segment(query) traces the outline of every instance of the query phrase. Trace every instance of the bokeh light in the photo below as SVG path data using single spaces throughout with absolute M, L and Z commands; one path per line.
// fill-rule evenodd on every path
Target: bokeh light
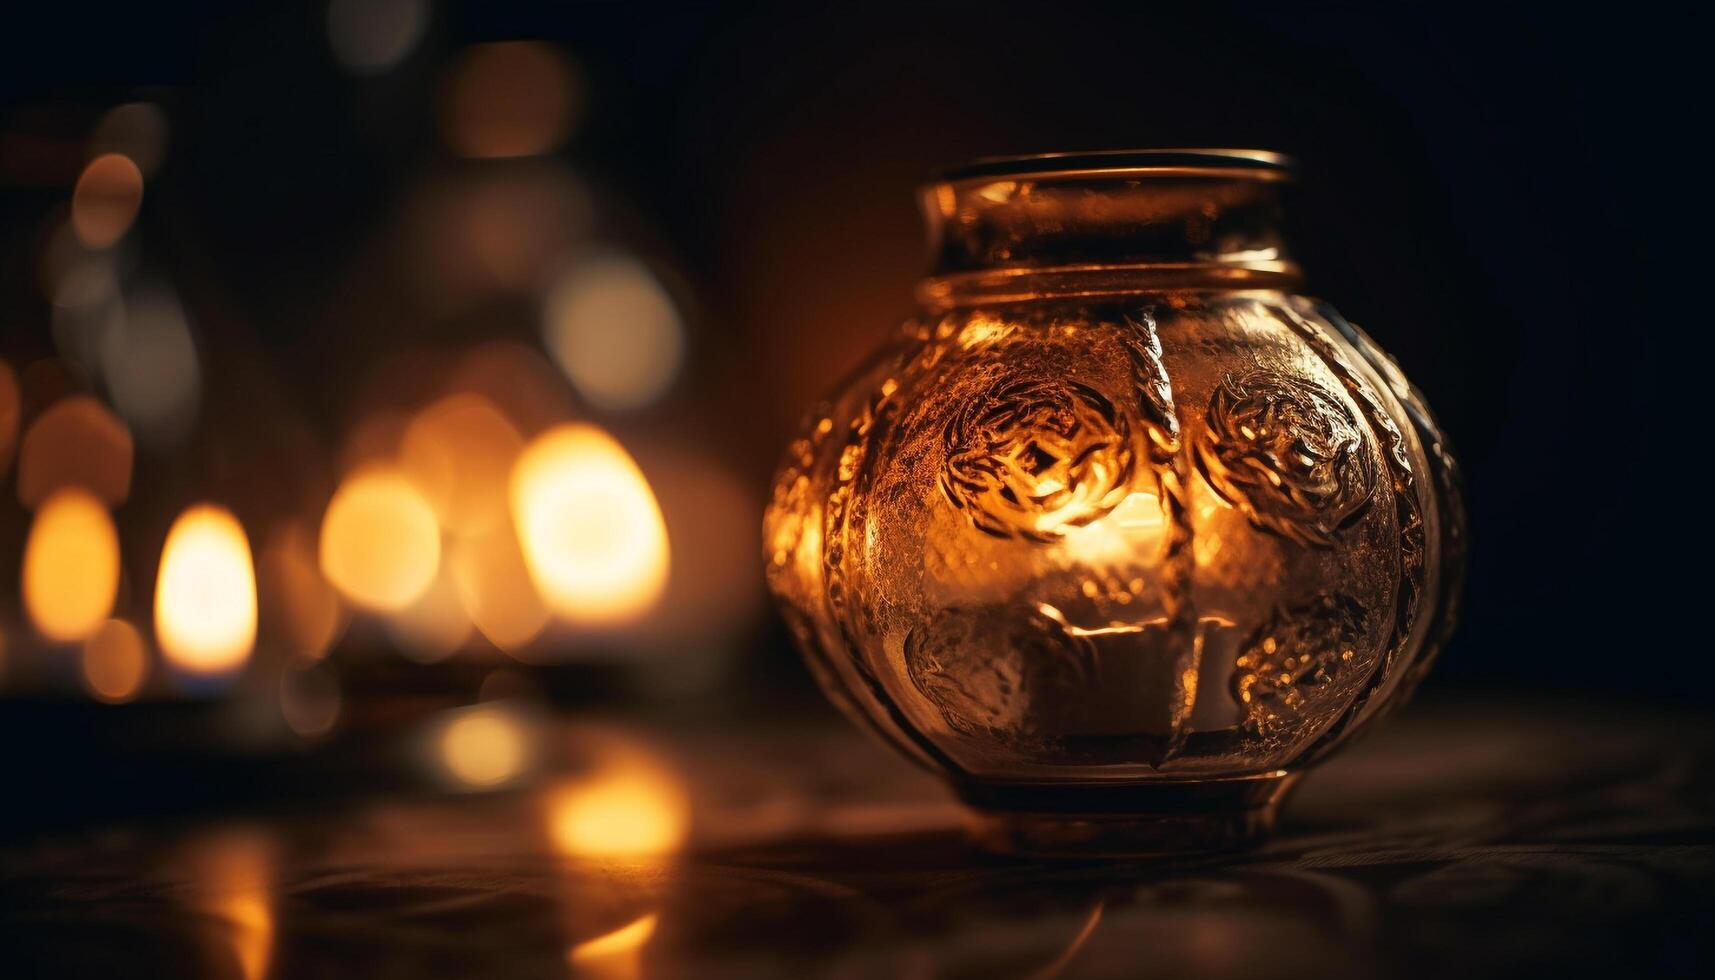
M 155 626 L 157 640 L 165 657 L 181 670 L 198 675 L 215 675 L 233 672 L 247 662 L 255 642 L 257 627 L 257 593 L 252 553 L 242 526 L 230 512 L 214 504 L 199 504 L 184 511 L 169 529 L 162 551 L 155 593 Z
M 103 115 L 93 129 L 89 145 L 90 155 L 121 154 L 133 162 L 145 178 L 153 175 L 165 157 L 169 133 L 167 117 L 158 105 L 147 102 L 134 102 L 116 106 Z
M 554 149 L 567 137 L 581 104 L 577 80 L 565 55 L 549 44 L 530 41 L 509 41 L 475 45 L 466 51 L 447 77 L 442 94 L 441 121 L 444 138 L 455 153 L 472 158 L 499 158 L 538 155 Z
M 641 973 L 639 958 L 642 948 L 653 935 L 658 923 L 659 913 L 648 913 L 619 928 L 572 946 L 568 953 L 568 961 L 582 974 L 615 980 L 639 977 Z
M 394 611 L 406 608 L 426 591 L 435 578 L 440 560 L 440 530 L 434 511 L 414 484 L 398 471 L 373 466 L 352 475 L 335 492 L 323 517 L 319 549 L 320 565 L 328 580 L 355 603 L 372 609 Z
M 10 472 L 20 427 L 22 407 L 21 394 L 16 374 L 8 363 L 0 359 L 0 479 Z
M 576 624 L 613 625 L 630 621 L 655 605 L 666 583 L 670 560 L 664 520 L 646 478 L 622 446 L 600 429 L 586 424 L 568 424 L 551 429 L 530 443 L 515 466 L 511 482 L 513 509 L 527 566 L 543 598 L 554 611 Z
M 460 712 L 445 725 L 439 741 L 440 755 L 448 772 L 462 784 L 475 788 L 494 787 L 515 779 L 523 770 L 528 760 L 527 730 L 510 711 L 499 705 L 486 705 Z
M 339 720 L 343 698 L 338 677 L 330 665 L 311 661 L 295 660 L 286 664 L 280 679 L 280 708 L 282 717 L 293 732 L 303 738 L 316 738 L 328 734 Z
M 189 323 L 177 296 L 163 284 L 153 284 L 128 295 L 118 322 L 103 333 L 99 347 L 101 371 L 114 405 L 140 440 L 153 448 L 169 448 L 183 441 L 195 423 L 201 392 L 199 359 Z
M 277 528 L 269 537 L 263 552 L 259 571 L 266 616 L 279 625 L 284 638 L 293 654 L 309 660 L 321 659 L 338 638 L 345 625 L 344 606 L 338 593 L 322 576 L 317 563 L 315 540 L 303 524 L 291 523 Z
M 88 248 L 101 249 L 110 247 L 122 237 L 136 218 L 142 202 L 144 187 L 143 175 L 136 163 L 121 153 L 105 153 L 91 160 L 80 175 L 74 189 L 71 207 L 72 226 L 79 241 Z
M 127 427 L 97 400 L 84 394 L 61 399 L 36 418 L 24 435 L 19 452 L 18 495 L 25 507 L 33 509 L 54 492 L 70 487 L 81 487 L 111 507 L 122 503 L 129 495 L 134 453 L 132 438 Z
M 330 46 L 337 61 L 348 70 L 358 74 L 379 74 L 394 67 L 407 56 L 422 38 L 429 20 L 426 0 L 332 0 L 328 7 L 327 26 Z
M 110 619 L 83 641 L 81 672 L 86 689 L 96 698 L 107 703 L 122 703 L 135 697 L 147 677 L 149 665 L 146 643 L 140 632 L 127 621 L 119 619 Z
M 61 643 L 80 640 L 97 630 L 112 610 L 120 579 L 119 541 L 113 523 L 103 503 L 85 490 L 73 488 L 57 492 L 39 508 L 25 546 L 22 573 L 22 589 L 25 608 L 37 630 L 47 639 Z
M 450 572 L 461 602 L 470 622 L 496 647 L 506 652 L 515 652 L 536 638 L 547 624 L 549 612 L 534 587 L 516 533 L 509 519 L 479 534 L 462 537 L 451 543 L 447 557 Z
M 682 319 L 672 298 L 649 268 L 633 257 L 615 253 L 588 255 L 571 264 L 552 286 L 545 300 L 544 337 L 548 350 L 581 394 L 595 407 L 613 410 L 633 410 L 657 400 L 672 382 L 681 364 L 684 344 Z
M 444 659 L 465 646 L 474 634 L 474 626 L 461 600 L 448 568 L 444 563 L 424 592 L 404 608 L 390 612 L 386 621 L 386 628 L 389 636 L 402 654 L 418 663 L 432 663 Z
M 524 443 L 517 430 L 491 402 L 478 394 L 460 393 L 440 399 L 418 413 L 404 433 L 399 452 L 399 466 L 434 508 L 443 527 L 456 534 L 479 534 L 507 521 L 508 483 L 511 468 Z

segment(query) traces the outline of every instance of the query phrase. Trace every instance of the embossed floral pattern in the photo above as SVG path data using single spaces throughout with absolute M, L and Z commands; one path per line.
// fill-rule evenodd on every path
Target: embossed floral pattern
M 1216 387 L 1208 409 L 1206 429 L 1197 446 L 1197 462 L 1205 478 L 1221 497 L 1242 511 L 1256 526 L 1301 544 L 1325 547 L 1332 544 L 1334 534 L 1360 517 L 1371 500 L 1375 483 L 1374 457 L 1362 428 L 1340 398 L 1309 379 L 1261 370 L 1237 379 L 1227 375 Z
M 1236 660 L 1231 685 L 1233 695 L 1244 711 L 1247 726 L 1263 734 L 1298 717 L 1314 688 L 1329 683 L 1344 666 L 1352 662 L 1363 637 L 1364 608 L 1356 600 L 1344 595 L 1324 593 L 1303 604 L 1279 607 L 1248 639 Z
M 1080 382 L 1046 378 L 1030 378 L 1002 383 L 952 415 L 944 430 L 945 463 L 939 484 L 944 494 L 980 531 L 999 537 L 1049 541 L 1104 516 L 1124 499 L 1135 468 L 1130 421 L 1103 394 Z

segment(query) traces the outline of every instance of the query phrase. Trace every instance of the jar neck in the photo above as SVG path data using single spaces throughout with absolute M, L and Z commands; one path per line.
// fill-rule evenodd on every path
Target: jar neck
M 1292 289 L 1300 283 L 1299 269 L 1286 252 L 1279 231 L 1280 195 L 1291 175 L 1286 159 L 1262 151 L 1160 150 L 1021 158 L 981 163 L 946 176 L 922 189 L 922 200 L 932 257 L 932 272 L 918 287 L 919 299 L 930 308 L 1072 296 L 1187 289 Z

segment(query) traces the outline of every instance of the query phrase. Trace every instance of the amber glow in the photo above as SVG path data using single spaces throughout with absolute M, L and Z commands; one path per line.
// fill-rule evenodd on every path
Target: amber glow
M 522 770 L 526 760 L 527 748 L 525 733 L 521 725 L 511 714 L 500 708 L 485 707 L 468 711 L 453 719 L 444 729 L 440 742 L 441 756 L 449 772 L 460 782 L 473 787 L 490 787 L 504 783 L 516 777 Z
M 19 449 L 18 496 L 27 508 L 35 508 L 53 492 L 69 487 L 81 487 L 110 506 L 121 504 L 129 494 L 134 450 L 131 436 L 125 425 L 93 397 L 81 395 L 61 399 L 37 417 L 25 433 Z
M 669 565 L 668 543 L 662 514 L 645 477 L 625 450 L 604 432 L 587 424 L 562 425 L 543 434 L 528 446 L 512 473 L 511 494 L 518 531 L 530 574 L 550 608 L 573 622 L 601 625 L 624 623 L 653 607 L 666 584 Z
M 515 41 L 477 45 L 468 50 L 450 74 L 443 93 L 441 118 L 444 137 L 455 152 L 468 157 L 491 158 L 527 156 L 543 153 L 555 148 L 567 135 L 575 108 L 575 80 L 564 56 L 552 46 L 538 42 Z
M 568 952 L 568 959 L 574 966 L 594 975 L 606 977 L 634 977 L 639 975 L 638 954 L 654 933 L 659 919 L 658 913 L 649 913 L 619 928 L 573 946 Z
M 90 693 L 99 700 L 111 703 L 127 702 L 136 695 L 147 675 L 148 661 L 143 637 L 131 624 L 123 620 L 113 619 L 108 621 L 84 641 L 81 663 L 83 680 Z
M 401 611 L 425 593 L 435 578 L 440 559 L 440 530 L 433 510 L 410 480 L 392 470 L 372 468 L 353 475 L 336 491 L 327 508 L 320 534 L 320 562 L 324 575 L 353 602 L 375 609 Z
M 255 641 L 257 625 L 257 596 L 252 554 L 243 528 L 229 510 L 205 503 L 186 510 L 171 527 L 164 544 L 155 591 L 155 631 L 163 654 L 179 668 L 198 674 L 223 674 L 241 667 L 249 657 Z
M 270 535 L 261 560 L 261 583 L 270 614 L 280 618 L 292 653 L 307 659 L 319 659 L 328 651 L 343 629 L 345 614 L 339 595 L 323 578 L 318 567 L 314 539 L 303 526 L 294 523 L 280 527 Z
M 399 452 L 400 467 L 433 506 L 443 526 L 455 533 L 476 534 L 504 523 L 507 517 L 507 481 L 513 464 L 524 443 L 516 429 L 486 397 L 463 392 L 438 400 L 417 415 L 404 433 Z
M 114 245 L 131 226 L 141 205 L 143 194 L 143 175 L 132 159 L 118 153 L 105 153 L 91 160 L 78 179 L 72 196 L 71 219 L 78 240 L 90 248 L 102 249 Z
M 465 610 L 447 569 L 443 567 L 425 592 L 405 608 L 388 614 L 386 624 L 388 635 L 407 658 L 422 663 L 436 662 L 447 657 L 465 645 L 473 633 L 473 623 Z
M 533 640 L 547 624 L 549 614 L 531 581 L 519 543 L 509 520 L 494 529 L 453 541 L 448 554 L 448 564 L 461 603 L 470 621 L 489 641 L 502 650 L 514 651 Z
M 248 980 L 261 980 L 269 974 L 276 929 L 271 893 L 273 865 L 270 841 L 256 833 L 232 830 L 197 844 L 184 861 L 190 876 L 187 900 L 196 912 L 224 926 L 213 933 L 220 945 L 209 951 L 219 964 L 213 973 Z
M 88 636 L 100 626 L 112 609 L 119 583 L 119 543 L 112 520 L 101 502 L 84 490 L 74 489 L 59 491 L 41 506 L 26 542 L 22 572 L 23 603 L 39 633 L 55 642 L 73 642 Z
M 647 760 L 629 759 L 607 765 L 587 778 L 558 788 L 549 797 L 549 825 L 551 841 L 562 854 L 587 859 L 646 859 L 663 857 L 678 851 L 685 838 L 690 810 L 682 788 L 676 779 Z

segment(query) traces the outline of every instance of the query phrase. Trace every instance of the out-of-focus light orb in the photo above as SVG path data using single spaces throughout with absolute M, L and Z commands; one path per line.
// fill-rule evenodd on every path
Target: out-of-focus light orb
M 345 625 L 344 606 L 337 591 L 323 578 L 317 563 L 315 539 L 301 524 L 291 523 L 280 527 L 271 534 L 262 555 L 261 582 L 269 613 L 281 620 L 286 640 L 295 655 L 312 661 L 322 658 L 338 638 Z
M 388 613 L 386 621 L 387 633 L 403 655 L 419 663 L 433 663 L 446 658 L 466 645 L 474 631 L 474 626 L 462 603 L 445 562 L 426 590 L 405 608 Z
M 70 487 L 81 487 L 111 507 L 122 503 L 129 494 L 134 452 L 132 437 L 124 424 L 96 399 L 79 395 L 61 399 L 37 417 L 24 435 L 19 454 L 18 497 L 26 508 L 34 509 L 56 491 Z
M 514 468 L 511 485 L 513 512 L 530 576 L 550 608 L 572 622 L 598 626 L 623 624 L 648 611 L 658 600 L 667 580 L 670 560 L 666 529 L 657 501 L 643 473 L 620 444 L 596 426 L 569 423 L 549 430 L 530 443 Z
M 103 503 L 85 490 L 73 488 L 56 493 L 40 506 L 25 545 L 22 572 L 22 593 L 25 607 L 38 632 L 51 641 L 67 643 L 83 639 L 98 629 L 112 610 L 120 579 L 119 544 L 115 527 Z
M 212 947 L 206 952 L 220 967 L 218 974 L 242 980 L 264 980 L 270 973 L 276 926 L 273 905 L 276 843 L 257 829 L 241 828 L 199 834 L 175 857 L 174 867 L 185 869 L 186 885 L 177 891 L 198 919 L 214 926 L 199 932 Z
M 294 733 L 305 738 L 316 738 L 330 733 L 338 719 L 342 705 L 342 696 L 338 676 L 329 665 L 312 662 L 298 661 L 286 665 L 280 680 L 280 706 L 283 719 Z
M 201 394 L 199 362 L 188 319 L 175 293 L 157 284 L 128 297 L 119 327 L 105 332 L 100 347 L 100 364 L 110 397 L 139 439 L 156 449 L 177 446 L 189 434 L 195 422 Z
M 351 475 L 335 492 L 324 515 L 320 537 L 320 563 L 324 574 L 344 595 L 361 606 L 384 611 L 403 610 L 423 594 L 434 580 L 440 563 L 441 533 L 434 511 L 414 484 L 398 471 L 372 467 Z
M 394 67 L 407 56 L 422 38 L 428 22 L 427 4 L 422 0 L 332 0 L 328 9 L 327 26 L 331 50 L 342 66 L 356 74 L 379 74 Z
M 74 187 L 71 208 L 72 227 L 79 241 L 89 248 L 104 249 L 112 246 L 125 234 L 137 216 L 143 197 L 144 184 L 142 172 L 134 161 L 121 153 L 106 153 L 96 157 L 87 164 Z
M 568 952 L 568 961 L 575 966 L 601 976 L 637 976 L 640 972 L 637 968 L 636 955 L 652 936 L 658 923 L 658 913 L 649 913 L 615 930 L 574 945 Z
M 654 401 L 667 389 L 680 367 L 684 349 L 683 326 L 677 306 L 661 283 L 641 261 L 623 254 L 598 254 L 574 262 L 552 286 L 546 298 L 544 332 L 547 349 L 581 394 L 595 407 L 613 410 L 637 409 Z
M 82 675 L 85 686 L 94 697 L 108 703 L 122 703 L 135 697 L 148 674 L 148 655 L 144 639 L 138 630 L 122 619 L 109 619 L 84 641 L 81 660 Z
M 480 534 L 508 521 L 508 482 L 511 469 L 524 443 L 517 430 L 491 402 L 478 394 L 460 393 L 441 398 L 418 413 L 404 433 L 399 453 L 399 466 L 434 507 L 443 527 L 456 534 Z
M 601 860 L 655 859 L 670 856 L 683 845 L 689 820 L 688 800 L 678 780 L 650 761 L 638 759 L 608 764 L 584 779 L 568 782 L 552 791 L 548 799 L 549 839 L 560 853 L 573 857 Z
M 136 165 L 144 177 L 152 176 L 165 157 L 169 128 L 166 116 L 159 106 L 146 102 L 135 102 L 116 106 L 103 115 L 94 128 L 89 143 L 90 154 L 97 156 L 112 153 L 122 154 Z
M 475 45 L 465 51 L 444 82 L 440 117 L 444 138 L 455 153 L 471 158 L 500 158 L 545 154 L 561 144 L 571 129 L 579 100 L 578 81 L 565 55 L 552 45 L 531 41 L 510 41 Z
M 549 612 L 534 587 L 512 523 L 508 520 L 482 533 L 461 537 L 450 544 L 447 558 L 452 579 L 469 620 L 490 642 L 503 651 L 515 652 L 535 639 L 547 624 Z
M 21 392 L 16 374 L 7 362 L 0 360 L 0 478 L 5 477 L 10 471 L 19 432 L 22 410 Z
M 185 672 L 204 676 L 230 673 L 246 664 L 255 643 L 257 627 L 257 596 L 254 566 L 249 542 L 239 521 L 228 510 L 213 504 L 199 504 L 184 511 L 170 528 L 163 547 L 155 591 L 155 626 L 158 644 L 166 658 Z
M 562 374 L 541 354 L 532 348 L 513 341 L 491 341 L 477 345 L 460 357 L 448 382 L 448 389 L 476 393 L 486 398 L 502 412 L 524 437 L 530 437 L 572 417 L 575 407 L 571 391 Z
M 461 783 L 478 788 L 498 786 L 515 778 L 522 772 L 528 757 L 527 733 L 517 718 L 502 707 L 481 707 L 462 712 L 448 723 L 442 732 L 439 744 L 441 758 L 450 774 Z
M 70 264 L 55 282 L 51 296 L 51 330 L 55 346 L 61 356 L 76 364 L 89 376 L 100 374 L 103 347 L 110 336 L 124 329 L 126 312 L 116 265 L 110 253 L 95 253 Z

